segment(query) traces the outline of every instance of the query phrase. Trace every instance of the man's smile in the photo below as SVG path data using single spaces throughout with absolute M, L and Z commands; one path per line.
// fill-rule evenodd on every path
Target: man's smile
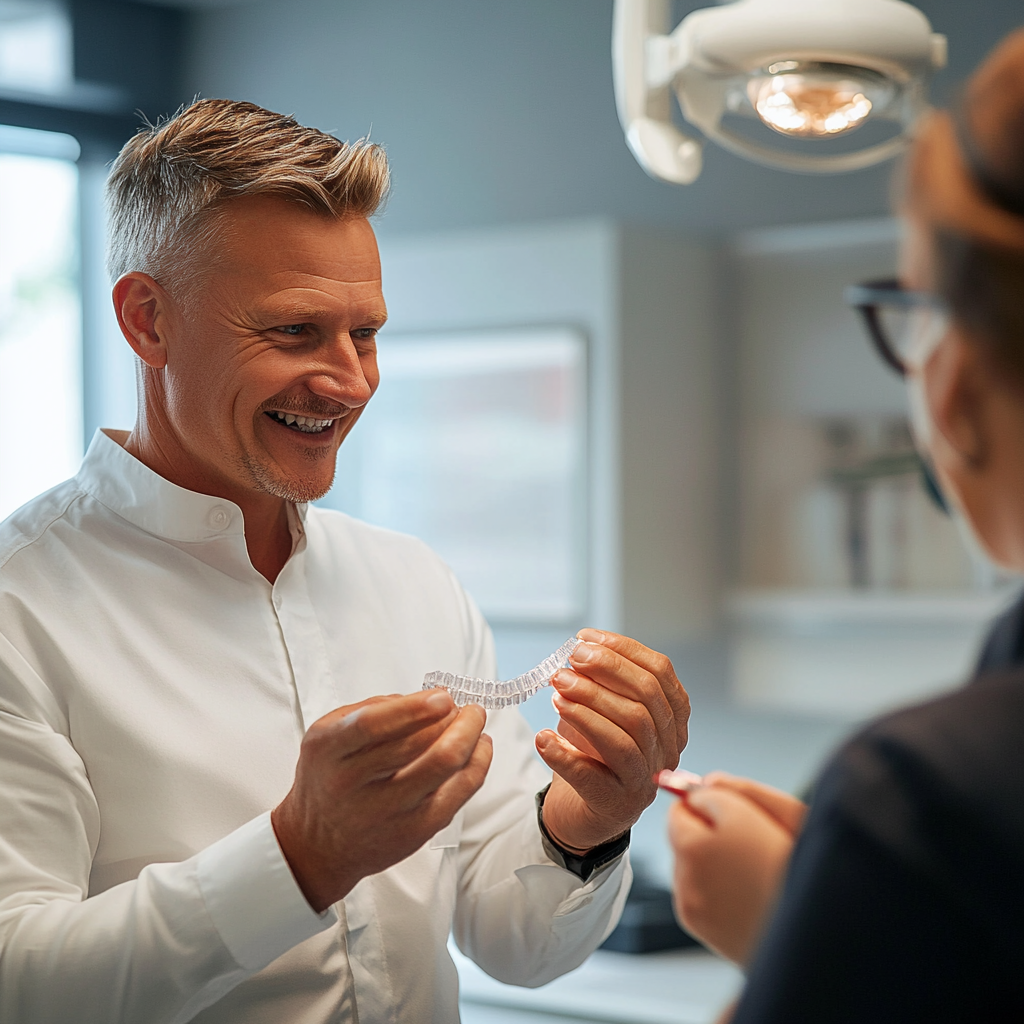
M 345 413 L 335 417 L 324 419 L 271 410 L 265 414 L 278 423 L 293 430 L 308 434 L 318 434 L 330 429 L 334 424 Z

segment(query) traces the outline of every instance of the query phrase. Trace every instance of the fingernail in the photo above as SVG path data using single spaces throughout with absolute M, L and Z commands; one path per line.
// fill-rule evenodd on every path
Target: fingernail
M 597 655 L 596 648 L 591 644 L 586 642 L 579 645 L 574 651 L 571 656 L 572 662 L 585 663 L 593 661 Z
M 677 795 L 682 796 L 704 785 L 704 779 L 695 773 L 684 770 L 674 770 L 665 769 L 655 774 L 653 782 L 661 788 Z
M 590 628 L 584 628 L 577 633 L 577 638 L 585 642 L 589 642 L 599 644 L 605 644 L 608 638 L 607 634 L 601 631 Z
M 560 691 L 567 691 L 572 689 L 575 685 L 575 678 L 563 669 L 559 669 L 552 677 L 551 681 L 553 686 Z
M 428 697 L 426 701 L 426 705 L 429 710 L 433 712 L 440 712 L 449 710 L 452 704 L 452 700 L 450 695 L 447 691 L 439 690 Z

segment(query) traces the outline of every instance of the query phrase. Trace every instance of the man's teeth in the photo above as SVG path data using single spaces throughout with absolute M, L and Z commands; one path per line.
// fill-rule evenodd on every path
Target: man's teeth
M 311 433 L 317 433 L 322 431 L 333 424 L 334 419 L 317 419 L 309 417 L 299 416 L 293 414 L 274 411 L 270 414 L 280 422 L 304 432 Z

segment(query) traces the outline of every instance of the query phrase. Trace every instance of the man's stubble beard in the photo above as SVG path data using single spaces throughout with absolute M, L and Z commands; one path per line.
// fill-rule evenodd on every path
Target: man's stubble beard
M 267 460 L 259 458 L 260 452 L 243 450 L 240 463 L 257 491 L 294 503 L 308 503 L 321 499 L 331 490 L 335 476 L 338 447 L 328 454 L 322 449 L 305 449 L 305 458 L 311 465 L 330 458 L 330 473 L 325 485 L 320 477 L 308 480 L 284 478 L 273 473 Z M 271 409 L 292 412 L 298 415 L 326 418 L 340 417 L 343 410 L 334 404 L 313 398 L 285 400 L 276 396 L 263 404 L 259 412 Z M 343 441 L 362 410 L 358 410 L 350 419 L 342 437 Z
M 326 456 L 320 451 L 310 449 L 307 458 L 312 463 L 324 461 L 328 457 L 333 461 L 330 475 L 325 486 L 321 477 L 305 480 L 287 479 L 274 474 L 266 463 L 258 459 L 248 452 L 242 454 L 241 465 L 257 490 L 296 504 L 313 502 L 325 496 L 331 489 L 335 474 L 334 465 L 337 455 L 337 449 L 330 456 Z

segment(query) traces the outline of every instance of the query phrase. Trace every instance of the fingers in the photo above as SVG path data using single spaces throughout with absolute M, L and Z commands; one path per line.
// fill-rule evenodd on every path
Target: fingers
M 572 657 L 573 667 L 611 689 L 617 689 L 611 679 L 620 677 L 634 685 L 641 677 L 624 666 L 629 665 L 640 670 L 646 683 L 652 680 L 660 691 L 668 707 L 675 732 L 677 753 L 684 749 L 687 739 L 687 727 L 690 711 L 689 698 L 677 677 L 670 659 L 630 638 L 609 632 L 584 628 L 577 635 L 586 645 L 577 648 Z M 588 661 L 582 660 L 582 656 L 595 650 L 603 653 Z M 605 670 L 600 678 L 591 671 L 591 665 Z M 657 722 L 658 715 L 653 704 L 649 707 Z
M 695 844 L 701 842 L 711 834 L 713 826 L 709 820 L 695 813 L 684 798 L 674 802 L 668 810 L 668 829 L 670 843 L 677 855 L 683 854 Z
M 765 817 L 766 813 L 759 807 L 738 794 L 726 789 L 715 789 L 708 787 L 699 787 L 688 794 L 686 802 L 690 810 L 703 816 L 713 828 L 721 825 L 730 815 L 734 817 L 741 816 L 744 812 Z
M 760 782 L 719 771 L 715 771 L 703 777 L 705 786 L 731 790 L 743 796 L 760 807 L 793 835 L 799 834 L 807 811 L 807 805 L 789 794 Z
M 447 826 L 456 813 L 480 788 L 484 782 L 492 760 L 493 748 L 491 737 L 482 733 L 464 767 L 442 782 L 423 802 L 424 809 L 430 817 L 438 822 L 434 831 Z
M 676 733 L 671 710 L 662 692 L 649 675 L 630 663 L 625 663 L 633 673 L 644 677 L 630 688 L 622 676 L 614 677 L 605 683 L 601 669 L 596 669 L 593 677 L 581 675 L 569 669 L 561 669 L 552 679 L 552 685 L 562 700 L 585 706 L 626 733 L 649 758 L 653 767 L 662 768 L 677 763 Z M 618 659 L 618 655 L 606 651 L 607 657 Z M 563 705 L 556 700 L 556 707 L 561 714 Z M 653 692 L 644 692 L 644 681 Z M 624 696 L 622 690 L 630 691 Z
M 688 795 L 686 802 L 691 813 L 703 816 L 713 829 L 734 831 L 741 830 L 749 834 L 778 835 L 788 843 L 792 844 L 793 836 L 776 819 L 758 804 L 730 789 L 706 786 L 692 790 Z
M 361 784 L 390 778 L 417 760 L 440 738 L 457 717 L 457 712 L 454 708 L 448 715 L 436 722 L 428 724 L 411 734 L 392 741 L 361 748 L 341 760 L 340 765 L 348 776 L 355 775 Z
M 565 738 L 550 730 L 543 730 L 535 737 L 535 744 L 541 757 L 554 773 L 562 778 L 585 801 L 601 804 L 606 800 L 609 781 L 618 785 L 612 772 L 605 764 L 582 751 Z
M 556 730 L 559 735 L 563 737 L 575 748 L 596 761 L 600 762 L 601 758 L 591 743 L 575 728 L 565 719 L 560 717 L 557 724 Z
M 391 780 L 400 801 L 410 808 L 420 803 L 427 795 L 437 790 L 452 777 L 468 768 L 482 738 L 482 731 L 486 722 L 486 712 L 476 704 L 463 707 L 443 732 L 421 755 L 397 771 Z M 489 736 L 485 745 L 490 744 Z
M 552 680 L 557 689 L 574 700 L 581 699 L 571 692 L 574 688 L 581 694 L 592 694 L 591 705 L 603 696 L 606 707 L 622 706 L 625 701 L 643 703 L 651 720 L 662 736 L 667 750 L 676 746 L 676 733 L 673 710 L 659 681 L 647 670 L 612 650 L 596 644 L 583 643 L 571 655 L 572 670 L 560 670 Z
M 340 708 L 314 722 L 307 732 L 305 741 L 312 745 L 328 747 L 337 758 L 343 758 L 370 747 L 402 740 L 449 716 L 455 708 L 450 694 L 442 690 L 431 690 L 403 696 L 371 698 L 356 705 Z
M 620 780 L 632 789 L 654 791 L 652 763 L 658 759 L 659 753 L 654 726 L 646 716 L 642 705 L 630 701 L 635 711 L 630 724 L 638 736 L 585 704 L 571 701 L 556 692 L 552 701 L 562 721 L 582 736 L 603 764 Z

